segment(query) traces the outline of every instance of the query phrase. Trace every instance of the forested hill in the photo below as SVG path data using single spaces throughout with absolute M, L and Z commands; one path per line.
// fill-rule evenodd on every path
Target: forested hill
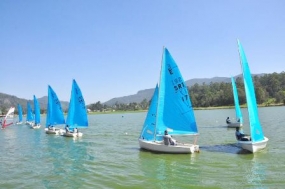
M 33 101 L 32 99 L 30 100 L 25 99 L 3 93 L 0 93 L 0 113 L 5 112 L 12 106 L 16 107 L 15 111 L 17 112 L 17 104 L 19 104 L 22 106 L 23 112 L 26 112 L 27 102 L 29 102 L 33 109 Z M 41 98 L 38 98 L 39 103 L 42 110 L 45 110 L 47 106 L 47 102 L 48 100 L 47 96 L 45 96 Z M 63 110 L 67 110 L 68 108 L 69 102 L 61 101 L 61 105 Z
M 154 90 L 154 88 L 150 89 L 147 89 L 138 91 L 137 94 L 121 97 L 114 98 L 102 104 L 104 104 L 108 106 L 112 106 L 116 104 L 121 104 L 138 103 L 142 102 L 145 98 L 148 102 L 150 100 L 153 94 Z M 195 85 L 196 84 L 201 85 L 205 84 L 208 85 L 211 83 L 229 83 L 231 82 L 231 78 L 229 77 L 215 77 L 213 78 L 208 78 L 192 79 L 185 81 L 186 85 L 189 87 L 191 87 Z M 253 74 L 253 76 L 262 76 L 265 74 Z M 234 78 L 241 77 L 241 75 L 236 75 L 238 76 L 234 76 Z
M 190 80 L 186 83 L 192 83 L 188 88 L 190 95 L 193 107 L 212 107 L 229 106 L 233 106 L 234 102 L 231 81 L 230 83 L 230 78 L 215 78 L 217 82 L 212 82 L 208 79 L 198 82 L 199 81 L 194 82 Z M 285 73 L 284 71 L 280 73 L 264 74 L 253 75 L 253 79 L 255 87 L 256 97 L 258 104 L 268 105 L 277 104 L 285 104 Z M 91 110 L 100 111 L 110 106 L 118 110 L 134 110 L 147 109 L 150 98 L 153 93 L 154 89 L 148 89 L 143 91 L 139 91 L 136 95 L 134 95 L 118 98 L 113 99 L 103 104 L 99 102 L 93 104 L 88 105 Z M 246 100 L 242 76 L 235 76 L 236 83 L 238 90 L 239 100 L 240 104 L 246 104 Z

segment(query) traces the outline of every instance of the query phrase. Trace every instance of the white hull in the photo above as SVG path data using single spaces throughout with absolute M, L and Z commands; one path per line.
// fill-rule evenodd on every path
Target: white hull
M 247 141 L 238 141 L 238 145 L 242 148 L 251 152 L 254 153 L 260 150 L 265 148 L 267 144 L 268 140 L 268 138 L 264 137 L 264 140 L 262 141 L 257 142 Z
M 84 134 L 80 132 L 76 133 L 68 132 L 69 133 L 64 132 L 63 135 L 63 136 L 68 137 L 82 137 L 83 135 Z
M 57 129 L 53 130 L 49 129 L 44 129 L 46 130 L 46 134 L 53 134 L 58 135 L 62 135 L 64 131 L 63 129 Z
M 23 124 L 23 122 L 18 122 L 15 124 L 19 125 Z
M 155 152 L 165 153 L 169 153 L 180 154 L 199 152 L 199 145 L 190 144 L 178 143 L 176 144 L 178 145 L 164 145 L 164 143 L 162 140 L 161 142 L 157 141 L 156 142 L 152 141 L 148 141 L 141 139 L 139 139 L 139 142 L 140 148 Z
M 234 122 L 236 123 L 229 123 L 228 122 L 227 127 L 231 128 L 242 127 L 242 123 L 238 122 Z
M 38 129 L 42 126 L 40 125 L 31 125 L 31 128 L 34 129 Z
M 31 126 L 35 124 L 32 122 L 26 121 L 26 125 L 30 125 Z

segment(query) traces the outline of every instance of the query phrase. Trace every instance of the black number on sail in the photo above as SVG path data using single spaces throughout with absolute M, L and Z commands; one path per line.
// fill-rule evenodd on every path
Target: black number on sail
M 168 63 L 167 67 L 168 65 L 168 70 L 171 76 L 173 73 L 173 71 L 170 65 Z
M 82 108 L 86 109 L 85 108 L 85 104 L 84 100 L 82 96 L 80 96 L 78 98 L 78 102 L 81 104 Z

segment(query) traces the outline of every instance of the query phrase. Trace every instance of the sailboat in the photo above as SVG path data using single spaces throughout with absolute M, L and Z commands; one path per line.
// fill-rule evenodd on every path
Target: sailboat
M 237 121 L 235 122 L 233 122 L 227 123 L 227 125 L 230 129 L 231 128 L 241 127 L 243 123 L 243 119 L 239 103 L 237 88 L 233 77 L 231 77 L 232 86 L 233 90 L 234 102 L 235 106 L 236 118 Z
M 31 128 L 34 129 L 39 129 L 41 127 L 40 122 L 40 107 L 37 99 L 35 95 L 33 96 L 34 100 L 34 105 L 35 117 L 35 121 L 33 125 L 31 125 Z
M 254 86 L 251 75 L 249 67 L 243 48 L 241 44 L 238 39 L 238 44 L 240 59 L 243 74 L 243 78 L 246 96 L 247 105 L 248 109 L 250 126 L 250 138 L 248 138 L 248 141 L 239 140 L 238 143 L 241 147 L 242 148 L 251 152 L 254 153 L 266 147 L 268 140 L 268 138 L 264 136 L 262 129 L 259 118 L 254 88 Z
M 88 123 L 87 112 L 84 99 L 81 91 L 78 85 L 74 79 L 73 79 L 71 95 L 66 123 L 69 128 L 70 131 L 63 134 L 63 136 L 70 137 L 80 137 L 84 134 L 80 132 L 79 133 L 78 128 L 86 128 L 88 127 Z
M 33 125 L 34 123 L 34 117 L 33 112 L 31 106 L 29 102 L 27 102 L 27 111 L 26 124 L 29 125 Z
M 48 86 L 48 96 L 47 113 L 46 122 L 46 126 L 45 131 L 46 129 L 46 134 L 59 134 L 63 133 L 63 130 L 53 127 L 56 125 L 65 124 L 65 121 L 63 113 L 60 102 L 56 94 L 52 88 L 50 87 L 52 86 Z
M 198 133 L 197 126 L 190 98 L 187 87 L 176 63 L 167 49 L 163 47 L 163 53 L 160 77 L 159 86 L 156 86 L 147 115 L 139 139 L 139 144 L 140 148 L 150 151 L 162 153 L 190 153 L 199 152 L 199 145 L 196 144 Z M 172 135 L 195 135 L 193 144 L 181 143 L 176 143 L 176 145 L 171 145 L 164 143 L 163 136 L 166 131 Z
M 19 103 L 18 105 L 18 109 L 19 119 L 19 121 L 15 124 L 20 125 L 23 123 L 23 112 L 22 107 Z
M 13 124 L 14 112 L 15 108 L 13 107 L 11 107 L 8 111 L 6 115 L 5 116 L 4 120 L 2 120 L 2 129 L 6 128 L 6 127 L 11 125 Z

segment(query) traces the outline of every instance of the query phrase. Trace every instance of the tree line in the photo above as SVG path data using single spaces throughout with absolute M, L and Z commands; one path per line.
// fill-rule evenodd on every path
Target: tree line
M 210 107 L 233 106 L 234 105 L 234 101 L 232 88 L 232 84 L 223 82 L 219 83 L 215 82 L 216 83 L 204 84 L 196 84 L 188 88 L 193 108 L 197 108 L 201 107 L 205 108 Z M 254 84 L 257 102 L 260 105 L 285 104 L 285 73 L 284 71 L 280 73 L 265 74 L 261 76 L 253 76 L 253 80 Z M 139 103 L 134 102 L 129 104 L 117 103 L 111 107 L 103 104 L 99 101 L 96 103 L 89 105 L 88 108 L 93 111 L 98 111 L 115 110 L 126 111 L 147 110 L 151 101 L 145 99 Z M 246 98 L 244 88 L 243 79 L 239 76 L 236 80 L 237 91 L 238 89 L 239 103 L 242 105 L 246 104 Z

